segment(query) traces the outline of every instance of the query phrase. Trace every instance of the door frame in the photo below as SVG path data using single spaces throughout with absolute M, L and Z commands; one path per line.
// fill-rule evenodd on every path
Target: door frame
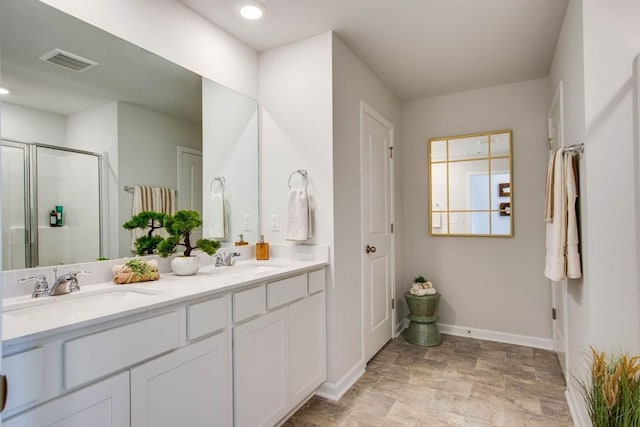
M 394 157 L 390 156 L 389 160 L 390 170 L 389 179 L 390 199 L 389 197 L 390 218 L 391 224 L 394 224 L 394 229 L 391 235 L 390 249 L 391 265 L 391 292 L 390 296 L 392 300 L 387 302 L 392 305 L 391 314 L 391 328 L 390 335 L 392 339 L 396 336 L 396 308 L 392 301 L 395 300 L 396 291 L 395 244 L 395 195 L 394 186 L 395 184 Z M 395 130 L 394 125 L 361 99 L 360 104 L 360 157 L 359 161 L 360 167 L 360 196 L 361 218 L 363 218 L 365 213 L 364 200 L 364 182 L 365 171 L 362 164 L 363 150 L 364 114 L 368 115 L 381 124 L 389 131 L 390 139 L 389 145 L 393 150 L 395 146 Z M 361 344 L 361 353 L 364 364 L 368 362 L 366 359 L 366 329 L 365 294 L 366 286 L 364 278 L 365 264 L 367 258 L 364 250 L 362 250 L 360 259 L 361 281 L 361 305 L 362 309 L 361 318 L 361 331 L 362 335 Z M 367 245 L 366 238 L 366 232 L 364 226 L 364 221 L 361 221 L 360 239 L 361 243 L 360 248 L 363 249 Z
M 203 151 L 181 146 L 177 146 L 177 189 L 182 189 L 182 158 L 183 154 L 187 154 L 198 155 L 203 157 Z M 177 210 L 184 209 L 180 195 L 178 191 L 176 195 L 177 201 Z M 203 197 L 203 210 L 202 214 L 204 217 L 204 195 Z M 204 185 L 203 190 L 204 192 Z
M 555 317 L 552 319 L 553 345 L 554 351 L 558 356 L 558 349 L 564 352 L 564 360 L 560 362 L 563 373 L 566 377 L 569 371 L 569 355 L 568 336 L 567 301 L 568 297 L 567 292 L 567 279 L 564 279 L 560 282 L 549 280 L 551 286 L 552 310 L 561 309 L 562 324 L 558 326 L 558 321 Z M 547 113 L 547 119 L 548 137 L 550 153 L 553 155 L 553 150 L 564 146 L 564 110 L 563 81 L 559 81 L 556 91 Z M 553 137 L 552 128 L 552 116 L 553 112 L 557 107 L 559 110 L 558 139 L 557 146 L 550 146 Z M 563 344 L 561 349 L 557 332 L 559 328 L 562 332 Z M 558 301 L 558 295 L 561 295 L 561 301 Z

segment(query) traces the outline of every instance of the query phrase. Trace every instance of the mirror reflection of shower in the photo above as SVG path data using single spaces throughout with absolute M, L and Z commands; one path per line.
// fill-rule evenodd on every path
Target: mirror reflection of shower
M 101 168 L 102 156 L 96 153 L 68 148 L 2 140 L 2 269 L 6 270 L 92 261 L 102 255 L 101 231 Z

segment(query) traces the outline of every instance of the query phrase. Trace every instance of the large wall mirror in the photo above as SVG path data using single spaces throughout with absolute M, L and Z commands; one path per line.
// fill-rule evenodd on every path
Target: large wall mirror
M 513 235 L 512 138 L 512 132 L 508 130 L 437 138 L 428 140 L 429 195 L 430 235 L 455 236 L 493 236 L 508 237 Z
M 11 92 L 0 97 L 2 153 L 2 270 L 93 261 L 99 256 L 112 258 L 131 256 L 131 234 L 121 226 L 132 214 L 133 186 L 167 187 L 176 190 L 176 209 L 196 209 L 207 219 L 207 205 L 211 192 L 225 191 L 224 235 L 213 236 L 230 246 L 241 232 L 247 241 L 256 242 L 258 235 L 258 132 L 257 102 L 36 0 L 1 0 L 0 6 L 0 85 Z M 50 214 L 62 205 L 65 219 L 62 226 L 51 227 Z M 215 177 L 226 177 L 225 189 L 215 185 Z M 69 68 L 87 66 L 85 71 L 74 71 Z

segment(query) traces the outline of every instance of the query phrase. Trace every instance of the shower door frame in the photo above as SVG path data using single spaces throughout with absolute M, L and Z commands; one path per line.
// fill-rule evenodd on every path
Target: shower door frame
M 38 198 L 37 148 L 43 148 L 97 157 L 98 169 L 98 220 L 99 224 L 98 231 L 98 238 L 99 256 L 104 256 L 104 216 L 103 212 L 104 204 L 103 197 L 105 193 L 103 187 L 104 183 L 103 176 L 103 155 L 96 152 L 35 142 L 27 142 L 9 138 L 2 138 L 0 144 L 20 148 L 25 148 L 25 188 L 28 192 L 28 196 L 24 198 L 25 208 L 25 268 L 32 268 L 39 267 L 38 240 Z

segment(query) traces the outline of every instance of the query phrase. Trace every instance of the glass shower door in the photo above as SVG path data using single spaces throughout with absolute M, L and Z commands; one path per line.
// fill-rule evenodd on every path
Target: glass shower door
M 1 188 L 2 200 L 2 270 L 22 269 L 31 265 L 30 252 L 29 202 L 28 197 L 29 191 L 29 145 L 8 141 L 2 141 L 1 152 L 2 166 L 2 184 Z
M 95 154 L 59 148 L 36 146 L 35 168 L 37 172 L 36 185 L 37 189 L 38 265 L 42 266 L 93 261 L 101 255 L 100 208 L 100 158 Z M 49 226 L 50 212 L 62 209 L 61 222 L 54 227 Z

